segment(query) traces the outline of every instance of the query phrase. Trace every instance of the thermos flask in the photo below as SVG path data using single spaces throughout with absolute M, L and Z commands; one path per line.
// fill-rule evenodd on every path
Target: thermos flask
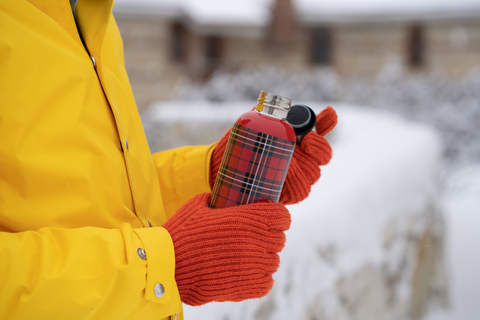
M 278 202 L 295 147 L 296 135 L 291 125 L 286 121 L 287 115 L 291 107 L 291 100 L 281 96 L 262 91 L 259 97 L 255 110 L 244 113 L 236 121 L 232 128 L 212 192 L 211 208 L 221 208 L 270 200 L 274 202 Z

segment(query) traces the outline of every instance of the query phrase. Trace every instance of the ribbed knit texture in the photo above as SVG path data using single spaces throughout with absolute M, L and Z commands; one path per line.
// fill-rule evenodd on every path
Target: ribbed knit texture
M 182 302 L 194 306 L 200 305 L 214 301 L 238 301 L 265 296 L 271 289 L 273 285 L 272 274 L 278 269 L 279 263 L 278 253 L 283 249 L 285 242 L 285 236 L 284 231 L 289 229 L 291 220 L 289 212 L 283 205 L 270 202 L 265 202 L 220 209 L 213 209 L 209 207 L 211 197 L 209 193 L 196 195 L 180 208 L 164 225 L 171 236 L 174 245 L 176 262 L 175 277 Z
M 296 146 L 295 150 L 281 195 L 279 202 L 283 204 L 291 204 L 300 202 L 306 198 L 310 192 L 312 185 L 320 178 L 321 172 L 319 166 L 328 164 L 332 156 L 332 150 L 330 145 L 324 137 L 328 133 L 334 128 L 337 123 L 337 115 L 333 108 L 329 106 L 317 115 L 317 123 L 316 127 L 317 133 L 311 132 L 304 136 L 301 144 Z M 210 170 L 210 186 L 213 187 L 228 140 L 230 129 L 219 141 L 211 157 Z

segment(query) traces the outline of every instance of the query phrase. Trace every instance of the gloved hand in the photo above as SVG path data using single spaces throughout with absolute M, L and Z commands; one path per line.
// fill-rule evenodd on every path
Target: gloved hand
M 328 107 L 317 115 L 316 129 L 318 133 L 310 132 L 304 136 L 301 144 L 296 146 L 283 188 L 280 197 L 279 202 L 284 205 L 297 203 L 305 199 L 310 192 L 312 185 L 320 178 L 321 172 L 319 166 L 328 164 L 332 156 L 332 150 L 330 145 L 324 137 L 328 133 L 334 128 L 337 123 L 337 115 L 333 108 Z M 210 186 L 213 188 L 230 132 L 229 129 L 226 134 L 220 139 L 211 157 L 210 170 Z
M 220 209 L 213 209 L 209 207 L 211 194 L 206 193 L 195 196 L 182 206 L 163 226 L 170 234 L 174 245 L 176 262 L 175 277 L 182 302 L 194 306 L 200 305 L 214 301 L 238 301 L 265 296 L 272 289 L 273 281 L 272 274 L 279 268 L 279 257 L 277 253 L 283 249 L 285 242 L 285 235 L 283 231 L 288 230 L 291 222 L 289 211 L 282 205 L 271 202 L 256 203 Z

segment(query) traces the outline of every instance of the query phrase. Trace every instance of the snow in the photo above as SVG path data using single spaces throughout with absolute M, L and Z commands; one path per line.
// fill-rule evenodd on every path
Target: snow
M 420 234 L 426 227 L 427 222 L 420 215 L 432 200 L 436 199 L 441 159 L 440 137 L 428 126 L 410 122 L 390 113 L 356 106 L 335 104 L 339 117 L 339 124 L 328 138 L 332 144 L 334 154 L 332 162 L 322 169 L 322 178 L 315 184 L 309 197 L 300 204 L 289 206 L 293 221 L 291 228 L 287 233 L 287 244 L 281 254 L 281 266 L 275 276 L 275 285 L 270 294 L 265 298 L 235 303 L 212 303 L 199 307 L 185 306 L 185 319 L 254 319 L 260 309 L 271 301 L 274 307 L 270 319 L 301 319 L 307 309 L 320 295 L 322 308 L 326 314 L 333 313 L 340 304 L 336 291 L 338 280 L 352 276 L 365 265 L 375 268 L 398 268 L 400 253 L 405 248 L 397 241 L 385 249 L 385 230 L 391 228 L 395 234 L 413 228 L 412 234 Z M 209 121 L 232 121 L 239 115 L 252 107 L 252 101 L 230 103 L 210 102 L 175 101 L 155 104 L 150 120 L 158 124 L 163 122 L 199 120 L 208 125 Z M 408 265 L 397 289 L 400 299 L 408 299 L 411 278 L 407 271 L 413 268 Z M 316 103 L 307 103 L 317 112 L 326 105 Z
M 148 121 L 157 123 L 159 122 L 163 123 L 180 122 L 187 122 L 193 120 L 197 122 L 227 121 L 232 123 L 246 110 L 252 109 L 255 105 L 255 101 L 234 101 L 227 103 L 218 103 L 210 101 L 197 101 L 194 103 L 191 101 L 171 100 L 173 101 L 167 101 L 155 103 L 148 110 L 153 111 Z
M 306 302 L 321 293 L 334 292 L 334 287 L 340 275 L 352 275 L 363 266 L 368 264 L 379 267 L 387 262 L 388 256 L 383 247 L 383 231 L 389 223 L 408 213 L 421 211 L 426 202 L 435 196 L 440 150 L 438 138 L 433 131 L 426 127 L 411 124 L 389 115 L 350 109 L 340 109 L 339 116 L 341 124 L 337 129 L 335 139 L 333 143 L 334 155 L 333 161 L 323 169 L 322 181 L 315 185 L 309 198 L 300 204 L 289 207 L 294 221 L 287 237 L 287 245 L 282 254 L 282 265 L 277 276 L 276 304 L 278 308 L 271 319 L 288 319 L 299 318 L 306 306 Z M 317 249 L 329 246 L 335 248 L 335 258 L 329 264 L 318 258 Z M 281 294 L 281 287 L 290 287 L 288 295 Z M 292 273 L 290 282 L 288 272 Z
M 460 169 L 451 174 L 447 182 L 443 200 L 446 218 L 447 253 L 449 264 L 450 284 L 450 308 L 446 310 L 433 309 L 425 320 L 477 320 L 479 315 L 480 279 L 479 273 L 480 267 L 480 235 L 479 231 L 480 221 L 480 165 L 477 164 Z
M 438 11 L 460 10 L 471 9 L 473 8 L 480 9 L 480 2 L 477 0 L 419 0 L 392 1 L 378 0 L 345 0 L 329 1 L 307 0 L 298 0 L 293 3 L 297 3 L 299 9 L 302 13 L 335 14 L 343 14 L 347 13 L 362 14 L 387 13 L 412 13 Z
M 197 1 L 192 0 L 115 0 L 115 8 L 131 8 L 137 7 L 150 8 L 176 8 L 178 12 L 185 12 L 197 23 L 210 25 L 231 24 L 266 25 L 269 20 L 273 0 L 238 0 L 234 1 L 212 0 Z M 307 0 L 297 0 L 292 2 L 296 10 L 300 15 L 311 16 L 348 15 L 359 16 L 377 14 L 414 14 L 436 12 L 434 13 L 470 12 L 480 10 L 480 0 L 412 0 L 398 1 L 370 0 L 345 0 L 329 1 Z
M 251 0 L 233 1 L 211 0 L 206 1 L 184 0 L 116 0 L 114 10 L 126 10 L 141 11 L 146 8 L 158 9 L 153 11 L 162 15 L 162 9 L 168 14 L 174 9 L 177 15 L 186 14 L 192 20 L 198 24 L 213 25 L 237 25 L 264 26 L 269 18 L 269 12 L 268 1 L 264 0 Z
M 183 0 L 184 2 L 183 7 L 192 19 L 201 24 L 216 24 L 220 25 L 225 24 L 242 24 L 263 26 L 269 18 L 268 8 L 265 4 L 258 0 L 227 1 L 221 0 L 210 0 L 206 4 L 205 1 Z

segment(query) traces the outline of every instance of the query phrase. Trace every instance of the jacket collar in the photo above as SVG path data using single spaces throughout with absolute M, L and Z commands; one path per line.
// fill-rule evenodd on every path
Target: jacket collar
M 78 32 L 79 29 L 90 54 L 95 55 L 99 54 L 105 33 L 106 27 L 110 18 L 114 0 L 77 0 L 75 8 L 75 20 L 73 16 L 71 5 L 69 0 L 57 1 L 59 0 L 27 0 L 33 5 L 46 14 L 62 27 L 82 48 L 83 45 Z
M 111 14 L 114 0 L 78 0 L 75 9 L 75 16 L 78 26 L 89 52 L 93 55 L 99 55 L 107 25 L 112 16 Z

